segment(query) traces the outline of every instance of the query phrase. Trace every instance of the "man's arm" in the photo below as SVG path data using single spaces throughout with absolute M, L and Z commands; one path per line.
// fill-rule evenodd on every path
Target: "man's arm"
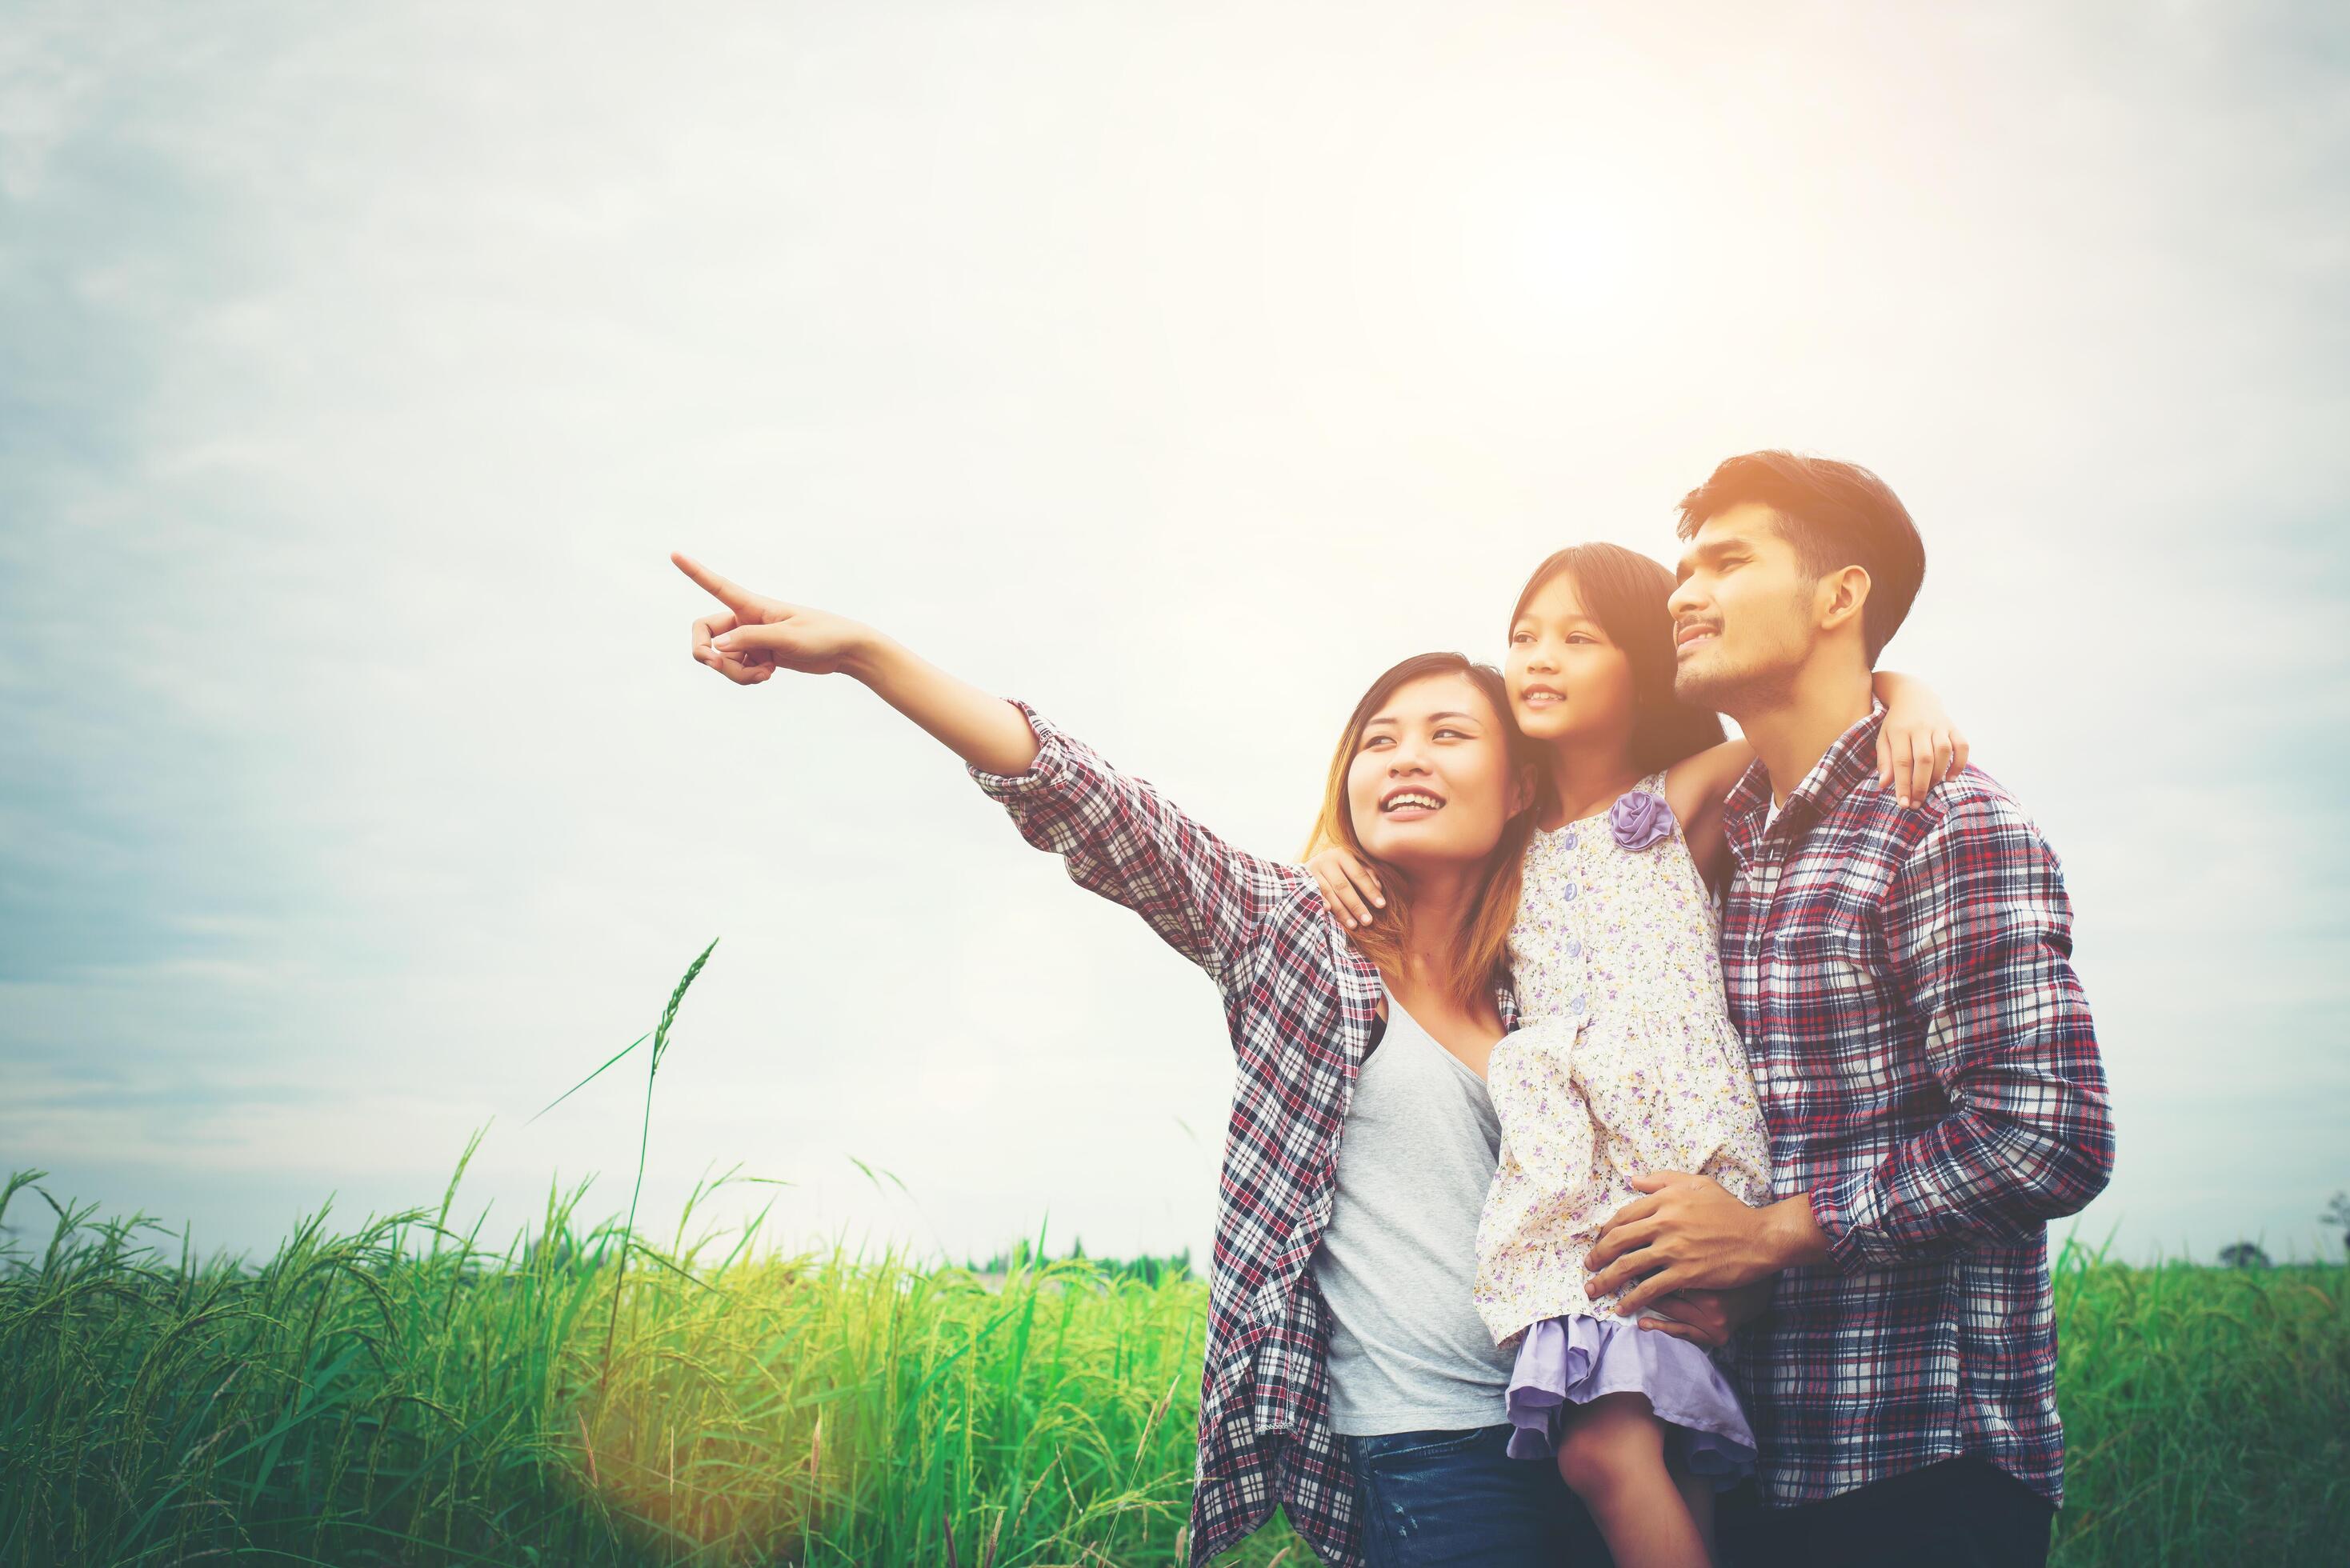
M 2071 967 L 2071 913 L 2054 856 L 2013 803 L 1971 791 L 1950 805 L 1895 879 L 1887 899 L 1887 938 L 1907 1005 L 1926 1021 L 1926 1063 L 1950 1106 L 1948 1115 L 1871 1168 L 1832 1185 L 1751 1209 L 1707 1178 L 1672 1171 L 1640 1175 L 1632 1184 L 1645 1194 L 1607 1220 L 1587 1260 L 1594 1299 L 1622 1290 L 1615 1310 L 1632 1314 L 1677 1290 L 1734 1288 L 1788 1267 L 1827 1262 L 1845 1272 L 1946 1255 L 1982 1242 L 2025 1241 L 2050 1219 L 2078 1211 L 2107 1181 L 2115 1150 L 2107 1093 L 2087 1003 Z
M 2054 1218 L 2078 1211 L 2109 1179 L 2115 1143 L 2106 1082 L 2088 1006 L 2072 966 L 2071 911 L 2055 857 L 2017 806 L 2000 796 L 1970 792 L 1952 802 L 1894 880 L 1886 903 L 1886 937 L 1908 1006 L 1925 1022 L 1926 1064 L 1950 1103 L 1949 1114 L 1873 1168 L 1809 1194 L 1810 1214 L 1826 1241 L 1827 1259 L 1845 1272 L 1941 1256 L 1985 1241 L 2023 1241 Z

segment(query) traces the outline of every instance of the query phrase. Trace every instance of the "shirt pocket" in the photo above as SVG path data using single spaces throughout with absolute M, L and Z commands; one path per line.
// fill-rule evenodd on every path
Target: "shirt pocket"
M 1873 909 L 1822 898 L 1792 912 L 1769 933 L 1762 1012 L 1769 1021 L 1760 1037 L 1748 1041 L 1759 1087 L 1773 1106 L 1773 1157 L 1783 1172 L 1807 1181 L 1818 1174 L 1817 1161 L 1839 1163 L 1853 1152 L 1853 1141 L 1881 1123 L 1912 1070 L 1895 1047 L 1905 1005 Z
M 1874 907 L 1824 897 L 1790 907 L 1773 921 L 1765 944 L 1771 1000 L 1799 1034 L 1847 1035 L 1899 1012 L 1900 992 Z

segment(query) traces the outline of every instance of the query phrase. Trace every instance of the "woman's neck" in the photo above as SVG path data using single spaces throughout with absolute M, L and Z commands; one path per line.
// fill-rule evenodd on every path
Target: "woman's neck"
M 1548 744 L 1548 777 L 1558 805 L 1543 825 L 1547 829 L 1598 814 L 1639 781 L 1640 775 L 1624 746 L 1559 742 Z
M 1449 976 L 1461 941 L 1464 940 L 1476 890 L 1474 868 L 1465 871 L 1445 867 L 1412 876 L 1409 898 L 1410 920 L 1399 961 L 1403 973 L 1388 977 L 1391 985 L 1399 981 L 1411 986 L 1441 982 Z

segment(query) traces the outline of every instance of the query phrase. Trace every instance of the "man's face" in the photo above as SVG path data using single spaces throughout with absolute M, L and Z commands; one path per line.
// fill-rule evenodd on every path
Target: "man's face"
M 1682 701 L 1737 716 L 1785 698 L 1817 635 L 1820 585 L 1782 532 L 1774 510 L 1761 503 L 1744 503 L 1709 518 L 1689 542 L 1680 560 L 1678 585 L 1669 600 L 1676 638 L 1676 693 Z

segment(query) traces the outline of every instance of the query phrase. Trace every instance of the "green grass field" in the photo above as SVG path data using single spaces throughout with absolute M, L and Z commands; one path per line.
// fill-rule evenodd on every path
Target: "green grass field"
M 1176 1560 L 1191 1472 L 1205 1286 L 1172 1271 L 1150 1280 L 1090 1261 L 1014 1262 L 1000 1283 L 893 1257 L 785 1256 L 759 1248 L 756 1227 L 727 1242 L 639 1242 L 615 1308 L 619 1225 L 583 1231 L 560 1194 L 527 1238 L 501 1251 L 446 1228 L 449 1202 L 338 1236 L 314 1220 L 259 1268 L 174 1256 L 155 1227 L 99 1219 L 17 1179 L 4 1214 L 17 1233 L 0 1270 L 0 1565 L 236 1563 L 671 1564 L 1169 1563 Z M 2340 1563 L 2350 1553 L 2350 1295 L 2344 1268 L 2124 1268 L 2066 1248 L 2059 1270 L 2063 1400 L 2073 1455 L 2058 1557 L 2065 1564 Z M 1226 1562 L 1310 1560 L 1276 1523 Z

